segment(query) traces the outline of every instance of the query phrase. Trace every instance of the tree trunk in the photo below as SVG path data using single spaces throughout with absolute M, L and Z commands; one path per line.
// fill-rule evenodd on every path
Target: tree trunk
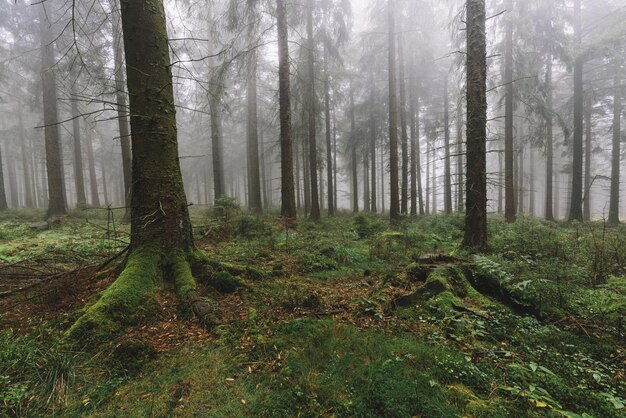
M 450 138 L 449 109 L 448 77 L 447 74 L 444 81 L 444 117 L 445 139 L 444 150 L 445 154 L 444 183 L 444 209 L 446 214 L 452 214 L 452 190 L 451 173 Z
M 351 84 L 350 86 L 350 143 L 351 153 L 352 185 L 352 208 L 354 213 L 359 212 L 358 179 L 358 170 L 356 134 L 355 109 L 354 98 L 354 93 Z
M 41 56 L 42 72 L 43 100 L 45 135 L 46 161 L 48 184 L 48 206 L 46 218 L 67 214 L 65 193 L 62 154 L 58 125 L 57 90 L 54 68 L 56 62 L 54 54 L 54 43 L 43 7 L 40 7 L 40 16 Z
M 529 183 L 529 214 L 535 217 L 535 199 L 536 195 L 535 190 L 535 154 L 534 150 L 531 145 L 529 149 Z
M 463 246 L 470 249 L 479 250 L 485 248 L 487 243 L 487 207 L 486 184 L 486 127 L 487 111 L 486 88 L 486 65 L 485 0 L 467 0 L 466 8 L 467 46 L 467 62 L 466 66 L 467 74 L 467 145 L 466 208 L 465 231 Z
M 96 172 L 93 144 L 89 126 L 86 125 L 85 128 L 87 147 L 88 168 L 89 170 L 90 183 L 91 205 L 96 208 L 100 207 L 100 202 L 99 195 Z
M 123 52 L 124 47 L 120 24 L 116 22 L 113 32 L 114 47 L 113 45 L 115 73 L 116 98 L 119 136 L 122 160 L 122 166 L 125 198 L 124 203 L 125 211 L 124 218 L 126 221 L 130 220 L 130 207 L 132 188 L 132 157 L 128 106 L 125 88 L 125 78 Z
M 463 212 L 464 208 L 464 202 L 463 171 L 463 112 L 461 95 L 459 95 L 459 99 L 457 105 L 457 117 L 456 126 L 457 128 L 456 133 L 457 137 L 456 146 L 456 151 L 457 155 L 456 159 L 457 167 L 457 207 L 459 212 Z
M 431 196 L 431 161 L 430 157 L 431 151 L 431 142 L 427 131 L 425 136 L 426 142 L 426 177 L 425 182 L 426 180 L 425 201 L 425 212 L 428 216 L 431 212 L 431 202 L 430 204 Z
M 573 154 L 572 167 L 572 176 L 569 218 L 570 221 L 576 220 L 583 221 L 582 201 L 583 195 L 583 109 L 584 105 L 583 88 L 583 57 L 579 55 L 575 58 L 574 67 L 574 96 L 573 100 L 574 106 Z M 580 51 L 582 33 L 581 14 L 581 0 L 574 0 L 574 27 L 576 43 Z
M 320 209 L 318 185 L 317 164 L 316 124 L 316 102 L 317 100 L 315 90 L 315 44 L 313 38 L 313 26 L 312 17 L 314 4 L 312 0 L 308 0 L 307 15 L 308 59 L 308 131 L 309 157 L 310 184 L 311 200 L 311 209 L 309 217 L 312 221 L 320 221 Z
M 376 158 L 377 160 L 376 151 L 376 124 L 375 109 L 376 103 L 375 104 L 374 77 L 373 73 L 370 73 L 370 126 L 369 157 L 371 165 L 370 167 L 371 189 L 370 209 L 373 214 L 377 212 L 377 169 Z
M 545 181 L 546 185 L 545 196 L 545 218 L 550 221 L 554 220 L 553 204 L 554 200 L 553 193 L 554 195 L 554 155 L 553 132 L 553 125 L 552 104 L 553 100 L 552 87 L 552 55 L 548 55 L 545 80 L 546 86 L 546 95 L 547 113 L 545 117 L 546 121 L 546 177 Z
M 325 110 L 326 157 L 327 181 L 328 212 L 328 216 L 335 216 L 335 206 L 333 186 L 333 170 L 332 151 L 331 136 L 330 103 L 330 77 L 328 67 L 328 57 L 327 48 L 324 48 L 324 70 Z
M 9 180 L 10 202 L 12 208 L 19 208 L 20 206 L 18 187 L 17 182 L 18 178 L 15 166 L 15 161 L 12 157 L 7 160 L 7 165 Z
M 592 136 L 591 121 L 592 103 L 591 98 L 588 98 L 585 103 L 584 118 L 585 140 L 585 170 L 584 174 L 583 213 L 583 219 L 588 222 L 591 218 L 591 188 L 592 182 L 591 169 L 592 147 Z
M 335 213 L 337 212 L 338 198 L 338 183 L 337 148 L 337 141 L 336 124 L 335 111 L 333 108 L 333 179 L 334 205 L 334 209 Z
M 394 0 L 388 0 L 389 44 L 389 56 L 388 60 L 389 74 L 389 131 L 390 153 L 390 217 L 392 221 L 396 221 L 400 219 L 400 208 L 398 184 L 398 134 L 397 130 L 398 120 L 398 109 L 396 92 L 397 90 L 396 73 L 395 28 L 395 15 L 394 17 L 395 7 Z
M 515 223 L 516 215 L 516 207 L 514 181 L 514 138 L 513 103 L 514 97 L 513 74 L 513 23 L 512 16 L 508 16 L 506 26 L 505 53 L 505 81 L 506 87 L 505 94 L 505 218 L 508 223 Z M 508 0 L 508 10 L 512 10 L 512 0 Z
M 371 199 L 369 177 L 369 154 L 366 147 L 363 158 L 363 169 L 362 173 L 363 177 L 363 210 L 366 212 L 370 211 L 371 204 L 370 199 Z
M 19 129 L 20 145 L 22 164 L 24 184 L 25 185 L 24 192 L 24 205 L 28 208 L 34 207 L 34 202 L 33 187 L 31 181 L 31 174 L 28 154 L 26 148 L 26 137 L 24 133 L 24 129 L 23 116 L 20 108 L 18 110 L 18 119 Z
M 398 39 L 399 82 L 400 100 L 400 115 L 401 137 L 402 159 L 401 184 L 401 197 L 400 201 L 401 211 L 402 214 L 408 214 L 409 157 L 408 144 L 407 122 L 406 109 L 406 89 L 405 70 L 404 47 L 402 28 L 400 28 Z
M 248 197 L 248 208 L 254 213 L 262 213 L 261 180 L 259 161 L 258 121 L 257 106 L 257 58 L 256 51 L 252 51 L 248 59 L 247 102 L 247 139 Z
M 86 205 L 86 198 L 84 182 L 81 139 L 80 124 L 80 116 L 78 108 L 78 99 L 72 91 L 71 98 L 71 103 L 73 135 L 73 143 L 74 169 L 77 207 L 81 207 Z
M 214 189 L 214 200 L 218 199 L 226 194 L 226 186 L 224 173 L 222 145 L 221 107 L 220 92 L 219 94 L 216 87 L 210 94 L 209 102 L 211 125 L 211 141 Z
M 2 211 L 8 209 L 8 205 L 6 195 L 4 179 L 4 175 L 2 155 L 2 148 L 0 143 L 0 211 Z
M 281 145 L 281 215 L 287 218 L 296 219 L 296 213 L 293 174 L 293 157 L 291 131 L 291 119 L 290 98 L 289 75 L 289 59 L 288 38 L 287 15 L 286 11 L 285 0 L 276 0 L 277 4 L 278 56 L 279 54 L 279 94 Z
M 615 62 L 615 71 L 613 89 L 613 121 L 612 130 L 613 134 L 612 147 L 611 174 L 609 214 L 608 224 L 612 225 L 619 225 L 620 181 L 621 135 L 622 92 L 621 84 L 620 69 L 619 65 Z

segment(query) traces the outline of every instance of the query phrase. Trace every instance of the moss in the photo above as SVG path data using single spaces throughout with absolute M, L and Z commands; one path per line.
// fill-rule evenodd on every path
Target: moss
M 448 290 L 451 290 L 451 286 L 448 279 L 449 277 L 449 273 L 447 269 L 443 269 L 439 268 L 430 273 L 426 280 L 425 285 L 428 290 L 431 294 L 439 294 Z
M 232 293 L 242 286 L 239 280 L 226 271 L 222 271 L 217 273 L 212 276 L 208 284 L 219 292 L 224 293 Z
M 86 310 L 84 314 L 77 320 L 67 332 L 67 336 L 72 339 L 84 342 L 102 340 L 120 331 L 123 325 L 127 323 L 135 311 L 142 303 L 147 295 L 162 283 L 161 264 L 162 255 L 158 249 L 152 246 L 144 246 L 136 249 L 130 254 L 123 272 L 113 284 L 103 291 L 98 301 Z
M 431 299 L 426 303 L 427 308 L 431 310 L 439 317 L 450 317 L 455 315 L 457 311 L 453 306 L 463 306 L 462 300 L 457 297 L 451 290 L 447 290 L 441 293 L 440 293 Z
M 414 262 L 408 265 L 406 269 L 407 279 L 411 282 L 424 282 L 427 278 L 432 269 L 419 263 Z
M 196 290 L 196 282 L 192 274 L 190 263 L 189 263 L 185 254 L 180 250 L 173 258 L 170 263 L 173 277 L 176 289 L 177 296 L 180 298 L 185 298 L 189 292 Z

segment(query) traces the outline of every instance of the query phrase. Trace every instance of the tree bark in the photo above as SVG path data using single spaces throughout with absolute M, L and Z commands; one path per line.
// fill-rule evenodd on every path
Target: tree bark
M 281 154 L 281 216 L 295 220 L 296 214 L 293 173 L 293 154 L 291 132 L 291 119 L 290 98 L 289 75 L 289 59 L 288 38 L 287 15 L 286 11 L 285 0 L 276 0 L 277 6 L 278 53 L 279 57 L 279 91 Z
M 45 134 L 46 161 L 48 184 L 48 206 L 46 218 L 67 214 L 61 145 L 59 136 L 57 98 L 57 89 L 54 71 L 55 60 L 54 53 L 54 43 L 43 7 L 40 8 L 40 23 L 43 99 Z
M 376 158 L 377 160 L 376 151 L 376 126 L 375 106 L 374 77 L 373 73 L 370 73 L 370 124 L 369 128 L 370 132 L 369 150 L 370 168 L 371 190 L 370 209 L 372 213 L 377 213 L 377 169 Z
M 330 76 L 328 68 L 328 54 L 326 46 L 324 49 L 324 71 L 325 79 L 324 77 L 325 103 L 325 124 L 326 146 L 326 159 L 327 181 L 328 214 L 328 216 L 335 216 L 335 206 L 333 186 L 333 172 L 332 149 L 331 138 L 332 134 L 331 131 L 330 108 Z
M 4 177 L 3 163 L 2 156 L 2 147 L 0 143 L 0 211 L 2 211 L 8 209 L 8 205 L 5 188 Z
M 350 138 L 352 181 L 352 208 L 354 213 L 359 213 L 358 174 L 357 147 L 356 130 L 355 113 L 354 94 L 352 86 L 350 84 Z
M 445 155 L 444 164 L 445 162 L 444 173 L 444 210 L 446 214 L 452 214 L 452 192 L 451 169 L 450 134 L 449 111 L 448 75 L 446 75 L 444 82 L 444 117 L 445 139 L 444 149 Z
M 91 205 L 96 208 L 100 207 L 100 203 L 98 187 L 96 171 L 94 154 L 92 138 L 89 126 L 85 125 L 86 141 L 87 148 L 88 168 L 90 180 Z
M 592 138 L 591 119 L 592 105 L 591 98 L 588 98 L 585 102 L 584 118 L 585 140 L 585 163 L 583 201 L 583 219 L 588 222 L 591 218 L 591 189 L 592 181 L 591 170 L 592 148 Z
M 254 213 L 261 213 L 263 208 L 261 193 L 261 179 L 259 161 L 258 123 L 257 102 L 257 56 L 256 51 L 253 51 L 248 58 L 248 77 L 246 95 L 247 93 L 247 145 L 248 189 L 248 207 Z
M 19 127 L 20 147 L 22 163 L 24 186 L 24 203 L 25 207 L 30 208 L 34 207 L 34 201 L 33 186 L 31 182 L 31 175 L 29 159 L 30 159 L 26 148 L 26 142 L 27 140 L 24 131 L 24 126 L 23 117 L 21 109 L 18 109 L 18 121 Z
M 86 205 L 86 199 L 83 170 L 82 151 L 80 120 L 80 116 L 78 108 L 78 98 L 76 97 L 74 92 L 71 93 L 71 101 L 72 123 L 74 168 L 77 208 Z
M 545 80 L 546 86 L 546 101 L 547 113 L 545 117 L 546 121 L 546 177 L 545 181 L 546 187 L 545 194 L 545 218 L 550 221 L 554 221 L 554 212 L 553 207 L 554 203 L 554 155 L 553 132 L 553 124 L 552 105 L 553 101 L 552 84 L 552 54 L 548 55 Z
M 403 41 L 402 28 L 400 28 L 398 39 L 399 80 L 400 102 L 400 115 L 401 137 L 402 160 L 401 183 L 401 192 L 400 205 L 402 214 L 408 214 L 408 198 L 409 176 L 409 162 L 408 139 L 407 127 L 406 104 L 406 89 L 405 70 L 404 47 Z
M 309 217 L 314 221 L 320 221 L 320 209 L 318 185 L 317 160 L 316 127 L 316 103 L 317 99 L 315 91 L 315 43 L 313 37 L 313 9 L 314 5 L 313 0 L 308 0 L 307 7 L 308 69 L 308 133 L 309 155 L 310 186 L 311 198 L 311 209 Z
M 457 170 L 457 207 L 459 212 L 463 212 L 464 208 L 464 204 L 463 169 L 463 111 L 461 94 L 457 104 L 456 139 L 456 150 L 457 158 L 456 156 Z
M 505 111 L 505 216 L 506 222 L 511 223 L 515 222 L 516 216 L 516 207 L 514 181 L 514 138 L 513 103 L 514 97 L 513 74 L 513 23 L 512 16 L 507 16 L 505 43 Z M 513 0 L 508 0 L 508 11 L 512 10 Z
M 124 189 L 124 205 L 125 209 L 124 220 L 130 220 L 130 206 L 132 190 L 132 157 L 128 106 L 125 88 L 125 78 L 123 52 L 124 48 L 120 24 L 116 24 L 113 30 L 113 36 L 114 44 L 113 49 L 114 55 L 115 77 L 118 128 L 120 139 L 120 146 L 122 158 L 122 165 Z
M 583 221 L 583 215 L 582 207 L 583 189 L 583 109 L 584 105 L 583 88 L 583 57 L 579 55 L 575 58 L 574 67 L 574 96 L 573 100 L 574 106 L 573 154 L 572 167 L 572 177 L 570 203 L 569 220 Z M 576 41 L 579 51 L 581 46 L 582 31 L 581 16 L 581 0 L 574 0 L 574 29 Z
M 622 91 L 621 84 L 620 69 L 619 65 L 615 62 L 615 71 L 613 87 L 613 118 L 612 133 L 613 131 L 612 146 L 611 173 L 610 193 L 609 214 L 608 224 L 615 225 L 619 224 L 620 182 L 621 136 Z
M 466 66 L 467 76 L 467 143 L 466 208 L 465 231 L 463 246 L 468 249 L 479 250 L 485 248 L 487 243 L 487 207 L 486 184 L 486 127 L 487 111 L 486 88 L 486 65 L 485 0 L 467 0 L 466 8 L 467 46 L 467 62 Z
M 390 217 L 392 221 L 396 221 L 400 219 L 400 206 L 398 185 L 398 108 L 396 91 L 397 89 L 396 73 L 395 18 L 394 14 L 395 10 L 395 4 L 394 0 L 388 0 L 389 44 L 389 56 L 388 60 L 389 74 L 389 131 L 390 153 Z

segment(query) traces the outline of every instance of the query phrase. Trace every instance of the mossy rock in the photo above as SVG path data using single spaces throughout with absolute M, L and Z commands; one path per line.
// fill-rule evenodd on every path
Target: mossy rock
M 266 274 L 260 270 L 247 266 L 245 269 L 244 275 L 247 279 L 255 281 L 259 281 L 263 280 L 266 276 Z
M 216 290 L 221 293 L 233 293 L 243 286 L 240 281 L 230 273 L 225 271 L 221 271 L 214 274 L 208 282 L 208 284 Z
M 425 282 L 425 286 L 428 291 L 431 295 L 437 295 L 446 291 L 452 289 L 452 287 L 449 280 L 450 276 L 450 271 L 446 268 L 438 268 L 430 273 L 427 278 Z
M 415 262 L 408 265 L 406 269 L 407 278 L 409 282 L 425 282 L 432 270 L 432 268 L 427 266 L 420 263 Z

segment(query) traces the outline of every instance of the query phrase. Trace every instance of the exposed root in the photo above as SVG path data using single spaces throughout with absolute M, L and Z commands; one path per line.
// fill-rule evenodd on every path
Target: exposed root
M 132 324 L 136 310 L 163 284 L 164 271 L 170 274 L 175 284 L 177 296 L 190 307 L 192 311 L 207 328 L 217 323 L 214 305 L 208 299 L 201 297 L 196 288 L 196 281 L 192 274 L 191 265 L 201 260 L 205 262 L 209 259 L 197 249 L 188 253 L 181 250 L 173 254 L 165 255 L 158 247 L 149 245 L 137 248 L 130 252 L 124 268 L 117 280 L 102 293 L 97 302 L 85 310 L 83 314 L 67 332 L 67 337 L 81 342 L 102 341 L 121 331 L 124 326 Z

